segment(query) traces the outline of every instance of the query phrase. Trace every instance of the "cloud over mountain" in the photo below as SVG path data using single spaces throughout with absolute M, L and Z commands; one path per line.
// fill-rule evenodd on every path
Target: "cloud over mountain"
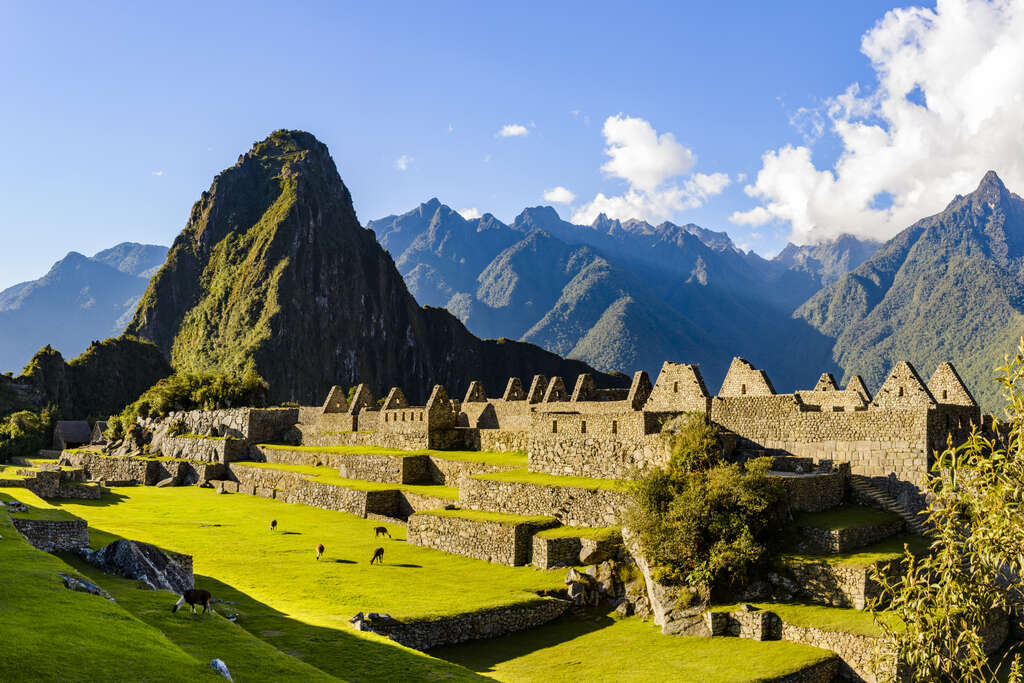
M 696 153 L 677 141 L 672 132 L 659 134 L 647 120 L 621 114 L 607 118 L 602 129 L 606 144 L 605 152 L 609 159 L 600 169 L 610 177 L 625 180 L 630 186 L 623 195 L 610 196 L 600 193 L 573 213 L 572 220 L 577 223 L 590 223 L 602 213 L 611 218 L 623 220 L 638 219 L 658 222 L 672 218 L 677 212 L 702 205 L 708 198 L 721 192 L 730 182 L 728 175 L 721 173 L 708 174 L 696 173 L 684 179 L 697 163 Z
M 853 83 L 846 91 L 827 100 L 820 111 L 829 132 L 837 137 L 842 150 L 832 168 L 816 167 L 809 144 L 766 151 L 756 180 L 744 190 L 761 203 L 750 210 L 732 214 L 731 221 L 743 225 L 759 225 L 774 221 L 790 222 L 793 243 L 815 242 L 844 233 L 887 239 L 922 216 L 940 211 L 952 196 L 970 191 L 984 171 L 995 168 L 1012 186 L 1024 186 L 1024 130 L 1019 121 L 1024 102 L 1024 1 L 939 0 L 935 9 L 916 7 L 891 10 L 862 38 L 861 51 L 870 59 L 878 81 L 872 90 Z

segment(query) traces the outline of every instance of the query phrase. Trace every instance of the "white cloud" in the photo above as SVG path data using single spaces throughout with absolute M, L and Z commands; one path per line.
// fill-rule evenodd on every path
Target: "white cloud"
M 516 137 L 528 135 L 529 131 L 527 127 L 520 124 L 508 124 L 498 131 L 497 136 L 504 137 Z
M 658 134 L 648 121 L 641 118 L 620 115 L 605 120 L 603 132 L 607 145 L 604 151 L 610 158 L 601 168 L 607 175 L 627 181 L 629 188 L 623 195 L 610 196 L 600 193 L 573 213 L 572 220 L 577 223 L 591 223 L 600 213 L 623 220 L 637 218 L 658 222 L 672 218 L 677 212 L 701 206 L 707 199 L 723 191 L 730 182 L 728 175 L 721 173 L 708 174 L 696 173 L 680 179 L 696 165 L 697 157 L 693 152 L 677 141 L 672 133 Z
M 547 190 L 542 194 L 545 201 L 556 203 L 561 203 L 568 204 L 574 201 L 576 195 L 568 189 L 562 186 L 557 186 L 557 187 Z
M 403 154 L 395 162 L 395 168 L 401 171 L 406 171 L 409 167 L 414 161 L 414 157 Z
M 891 10 L 862 37 L 861 52 L 870 59 L 878 82 L 871 90 L 855 84 L 828 100 L 819 111 L 823 126 L 838 139 L 842 151 L 832 168 L 818 168 L 812 159 L 813 117 L 797 112 L 810 135 L 803 146 L 788 146 L 766 152 L 754 183 L 744 188 L 760 205 L 748 211 L 734 213 L 730 220 L 741 225 L 760 225 L 772 221 L 789 222 L 792 242 L 814 242 L 845 232 L 885 239 L 924 216 L 940 211 L 956 194 L 972 191 L 987 170 L 996 170 L 1011 189 L 1024 189 L 1024 127 L 1019 123 L 1024 106 L 1024 0 L 939 0 L 934 10 L 918 7 Z
M 457 211 L 464 219 L 469 220 L 480 218 L 482 214 L 479 209 L 475 208 L 464 208 L 462 209 L 458 209 Z
M 152 171 L 152 175 L 160 177 L 164 175 L 164 171 L 162 170 Z
M 449 124 L 447 128 L 447 132 L 451 134 L 454 130 L 454 128 L 452 124 Z

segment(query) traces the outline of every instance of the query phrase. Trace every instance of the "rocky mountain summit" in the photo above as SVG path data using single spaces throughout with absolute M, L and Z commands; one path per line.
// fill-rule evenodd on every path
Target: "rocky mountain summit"
M 957 197 L 940 213 L 920 220 L 890 240 L 869 259 L 800 306 L 797 315 L 834 341 L 834 357 L 848 377 L 860 373 L 870 385 L 877 385 L 895 359 L 910 359 L 920 367 L 928 367 L 944 360 L 953 360 L 968 386 L 975 387 L 982 407 L 993 411 L 1000 402 L 992 379 L 994 368 L 1002 364 L 1004 354 L 1013 350 L 1024 329 L 1024 199 L 1008 190 L 995 172 L 989 171 L 972 194 Z
M 176 369 L 218 368 L 228 370 L 254 367 L 271 385 L 271 400 L 321 401 L 333 384 L 369 383 L 377 393 L 401 384 L 412 401 L 423 401 L 437 382 L 457 393 L 475 378 L 495 386 L 510 375 L 528 376 L 538 372 L 570 378 L 593 369 L 581 362 L 563 359 L 534 345 L 505 340 L 479 340 L 446 310 L 420 306 L 408 290 L 391 257 L 357 219 L 350 196 L 326 147 L 308 132 L 280 130 L 257 143 L 230 168 L 217 175 L 192 210 L 189 221 L 172 246 L 165 266 L 154 276 L 127 331 L 157 345 Z M 429 228 L 407 244 L 440 263 L 451 256 L 443 248 L 450 240 Z M 626 378 L 595 374 L 600 384 L 621 384 Z M 393 238 L 395 244 L 405 244 L 399 229 Z

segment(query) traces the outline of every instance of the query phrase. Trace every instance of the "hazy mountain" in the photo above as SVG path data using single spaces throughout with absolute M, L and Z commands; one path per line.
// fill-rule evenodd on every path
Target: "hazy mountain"
M 190 219 L 168 254 L 167 263 L 154 277 L 127 332 L 154 342 L 178 369 L 254 367 L 270 383 L 271 399 L 321 402 L 332 384 L 370 383 L 378 393 L 393 385 L 402 386 L 410 400 L 423 401 L 434 383 L 443 384 L 455 396 L 473 379 L 482 379 L 492 392 L 500 390 L 508 376 L 561 375 L 569 382 L 591 368 L 580 362 L 566 360 L 532 345 L 509 341 L 480 341 L 445 309 L 418 306 L 393 261 L 372 232 L 359 226 L 349 194 L 325 146 L 307 132 L 281 130 L 257 144 L 232 167 L 220 173 L 193 208 Z M 426 205 L 413 216 L 391 217 L 390 226 L 375 224 L 392 251 L 414 249 L 419 264 L 447 274 L 449 262 L 477 265 L 476 255 L 460 243 L 466 239 L 500 243 L 507 228 L 465 221 Z M 627 378 L 596 374 L 600 384 L 621 383 Z
M 1024 330 L 1024 200 L 1007 190 L 994 171 L 987 173 L 974 193 L 957 197 L 940 213 L 920 220 L 883 245 L 871 258 L 810 299 L 796 314 L 834 340 L 834 358 L 848 375 L 858 373 L 876 387 L 896 360 L 909 360 L 927 377 L 939 362 L 951 360 L 986 410 L 998 410 L 998 392 L 992 380 L 994 367 L 1002 364 L 1004 354 L 1012 352 Z
M 828 286 L 858 266 L 870 257 L 882 246 L 881 242 L 863 239 L 848 234 L 844 234 L 832 240 L 816 244 L 799 246 L 789 243 L 772 261 L 784 270 L 807 274 L 820 287 Z
M 160 246 L 124 243 L 90 257 L 72 251 L 58 262 L 40 279 L 15 285 L 0 292 L 0 370 L 19 371 L 40 347 L 48 344 L 71 356 L 83 352 L 91 341 L 121 334 L 146 287 L 150 273 L 163 263 L 167 249 Z
M 666 358 L 700 363 L 711 384 L 724 376 L 732 355 L 743 355 L 769 368 L 780 387 L 812 384 L 822 370 L 833 369 L 830 342 L 802 320 L 792 320 L 792 310 L 820 288 L 820 273 L 812 269 L 820 262 L 841 268 L 842 258 L 825 259 L 825 246 L 815 262 L 802 259 L 799 271 L 739 250 L 727 235 L 695 226 L 611 220 L 602 215 L 587 227 L 563 221 L 552 207 L 528 207 L 508 226 L 488 215 L 469 222 L 434 198 L 405 214 L 369 222 L 383 243 L 402 250 L 396 262 L 411 290 L 425 300 L 441 303 L 478 335 L 518 338 L 607 370 L 656 372 Z

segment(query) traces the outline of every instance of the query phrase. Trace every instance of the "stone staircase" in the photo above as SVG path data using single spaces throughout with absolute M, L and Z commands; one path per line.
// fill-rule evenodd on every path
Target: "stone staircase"
M 856 494 L 872 502 L 880 508 L 898 515 L 903 518 L 908 529 L 914 533 L 923 536 L 928 535 L 929 531 L 922 515 L 910 511 L 891 496 L 872 483 L 869 478 L 862 475 L 851 475 L 849 481 L 850 486 Z

